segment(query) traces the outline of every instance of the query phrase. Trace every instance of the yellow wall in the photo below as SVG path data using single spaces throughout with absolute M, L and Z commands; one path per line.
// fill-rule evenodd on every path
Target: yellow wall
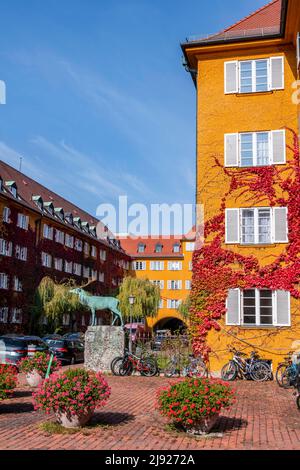
M 277 130 L 285 126 L 295 130 L 298 128 L 297 107 L 291 102 L 292 86 L 296 79 L 296 51 L 293 45 L 276 47 L 257 48 L 253 51 L 235 49 L 231 51 L 198 55 L 198 81 L 197 85 L 198 105 L 197 117 L 198 117 L 197 135 L 198 152 L 197 181 L 197 203 L 204 204 L 204 217 L 206 221 L 220 212 L 220 201 L 229 187 L 229 178 L 224 175 L 222 169 L 214 167 L 214 156 L 218 157 L 222 165 L 224 164 L 224 134 L 251 131 Z M 208 338 L 208 342 L 214 352 L 211 356 L 211 370 L 220 370 L 221 366 L 227 362 L 231 355 L 227 350 L 229 345 L 233 344 L 238 348 L 248 352 L 252 349 L 228 334 L 233 334 L 266 351 L 260 351 L 262 356 L 272 360 L 274 368 L 282 359 L 282 355 L 289 351 L 293 340 L 300 338 L 299 317 L 299 303 L 292 299 L 291 309 L 292 317 L 292 328 L 252 328 L 230 327 L 225 325 L 224 318 L 220 323 L 222 329 L 220 333 L 210 332 Z M 285 89 L 266 93 L 236 94 L 224 95 L 224 61 L 241 60 L 265 58 L 282 54 L 285 58 Z M 270 264 L 270 256 L 277 255 L 284 249 L 285 245 L 280 244 L 264 247 L 244 247 L 232 244 L 229 248 L 245 255 L 253 254 L 259 261 L 261 265 Z M 226 202 L 226 207 L 250 207 L 252 206 L 241 198 L 237 202 L 232 195 Z M 287 144 L 292 144 L 292 136 L 287 132 Z M 263 203 L 252 205 L 263 206 Z
M 150 280 L 159 280 L 164 281 L 164 289 L 161 290 L 161 297 L 164 303 L 162 308 L 159 309 L 157 317 L 147 319 L 147 323 L 150 328 L 153 328 L 161 320 L 168 318 L 177 318 L 186 323 L 177 310 L 167 308 L 167 299 L 178 299 L 182 300 L 186 299 L 190 292 L 190 290 L 186 290 L 185 281 L 192 279 L 192 272 L 190 269 L 189 265 L 192 260 L 193 252 L 186 251 L 186 242 L 182 240 L 182 246 L 183 258 L 170 258 L 166 257 L 162 258 L 136 258 L 135 261 L 142 261 L 146 262 L 146 271 L 136 271 L 135 273 L 137 278 L 146 278 Z M 182 271 L 168 271 L 168 261 L 182 261 Z M 168 280 L 182 280 L 182 290 L 168 290 Z M 164 271 L 154 271 L 150 270 L 150 261 L 164 261 Z

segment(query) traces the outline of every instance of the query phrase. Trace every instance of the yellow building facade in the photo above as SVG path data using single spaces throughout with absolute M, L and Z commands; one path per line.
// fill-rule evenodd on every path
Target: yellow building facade
M 191 231 L 188 236 L 152 237 L 133 238 L 129 237 L 125 238 L 121 238 L 121 244 L 124 249 L 132 258 L 132 271 L 135 276 L 139 278 L 147 279 L 159 286 L 161 291 L 161 300 L 158 315 L 152 318 L 147 318 L 147 323 L 148 327 L 155 330 L 164 329 L 169 329 L 174 332 L 187 326 L 187 320 L 181 316 L 178 310 L 179 304 L 189 296 L 191 288 L 192 272 L 192 259 L 195 246 L 195 240 Z
M 206 223 L 220 213 L 221 200 L 225 203 L 224 221 L 223 248 L 244 256 L 254 256 L 262 267 L 268 265 L 286 249 L 292 235 L 289 231 L 287 208 L 270 206 L 263 197 L 255 201 L 251 200 L 247 191 L 229 191 L 233 179 L 229 175 L 236 174 L 237 180 L 249 168 L 274 166 L 280 170 L 288 169 L 292 164 L 294 140 L 293 130 L 299 134 L 299 102 L 296 98 L 299 75 L 299 54 L 300 6 L 297 0 L 276 0 L 220 34 L 201 40 L 193 40 L 182 45 L 188 70 L 191 74 L 197 90 L 197 203 L 204 206 L 204 219 Z M 210 365 L 212 370 L 218 370 L 232 357 L 229 348 L 233 346 L 248 353 L 256 347 L 261 356 L 272 361 L 275 368 L 290 349 L 292 341 L 300 338 L 299 311 L 299 301 L 283 290 L 261 289 L 256 288 L 244 290 L 239 285 L 228 291 L 226 306 L 227 312 L 219 322 L 220 331 L 211 330 L 206 339 L 211 350 Z M 275 194 L 279 197 L 281 189 L 274 184 Z M 204 243 L 209 244 L 212 239 L 209 234 Z

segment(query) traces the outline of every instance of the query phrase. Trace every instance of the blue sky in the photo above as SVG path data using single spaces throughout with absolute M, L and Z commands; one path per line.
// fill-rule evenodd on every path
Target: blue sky
M 194 203 L 195 188 L 195 90 L 190 77 L 182 68 L 180 44 L 188 36 L 215 33 L 265 4 L 267 0 L 188 0 L 80 0 L 1 0 L 0 61 L 0 79 L 5 81 L 7 86 L 7 106 L 0 106 L 0 159 L 18 168 L 20 154 L 23 158 L 22 171 L 93 214 L 100 203 L 114 203 L 119 195 L 128 195 L 130 202 L 149 203 Z

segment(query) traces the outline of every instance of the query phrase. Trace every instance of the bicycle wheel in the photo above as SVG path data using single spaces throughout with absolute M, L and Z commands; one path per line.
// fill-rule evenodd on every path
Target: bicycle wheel
M 187 375 L 190 377 L 207 378 L 208 376 L 208 371 L 205 364 L 202 360 L 197 360 L 199 361 L 192 362 L 187 368 Z
M 230 361 L 230 362 L 223 366 L 223 367 L 221 371 L 221 376 L 223 380 L 228 381 L 233 381 L 237 378 L 238 372 L 236 364 L 232 361 Z
M 120 365 L 123 360 L 123 357 L 116 357 L 111 363 L 111 369 L 112 373 L 114 376 L 118 376 L 120 375 L 119 372 Z
M 141 363 L 142 367 L 141 374 L 142 376 L 151 377 L 157 375 L 157 364 L 152 360 L 146 359 L 148 360 L 142 360 Z
M 173 363 L 175 362 L 169 361 L 164 369 L 164 376 L 169 378 L 173 377 L 177 375 L 179 376 L 180 374 L 180 372 L 177 367 L 176 369 L 176 364 Z
M 286 365 L 288 364 L 281 364 L 277 367 L 276 374 L 276 378 L 277 384 L 281 387 L 283 387 L 282 379 L 284 374 L 286 371 L 288 366 Z
M 268 365 L 262 362 L 257 362 L 255 363 L 254 363 L 250 371 L 250 375 L 252 379 L 252 380 L 260 382 L 268 380 L 268 379 L 270 375 L 270 369 Z
M 291 372 L 290 367 L 287 367 L 285 371 L 282 376 L 281 380 L 282 384 L 282 387 L 286 389 L 290 388 L 293 384 L 293 377 L 291 376 Z
M 133 371 L 133 366 L 131 362 L 127 359 L 124 359 L 124 357 L 121 363 L 120 362 L 119 371 L 119 375 L 122 376 L 128 376 L 132 375 Z

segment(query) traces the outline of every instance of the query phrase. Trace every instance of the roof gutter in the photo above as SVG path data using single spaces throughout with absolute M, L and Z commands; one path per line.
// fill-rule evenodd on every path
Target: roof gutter
M 184 57 L 184 66 L 186 71 L 190 73 L 196 87 L 197 71 L 191 68 L 186 49 L 191 49 L 204 47 L 210 46 L 214 46 L 222 44 L 231 44 L 243 42 L 250 42 L 254 40 L 256 41 L 268 39 L 279 39 L 285 37 L 286 26 L 286 22 L 289 0 L 282 0 L 281 17 L 280 25 L 280 29 L 279 33 L 262 36 L 261 35 L 248 37 L 243 37 L 228 39 L 221 38 L 214 41 L 206 40 L 193 41 L 189 42 L 181 43 L 181 47 Z

